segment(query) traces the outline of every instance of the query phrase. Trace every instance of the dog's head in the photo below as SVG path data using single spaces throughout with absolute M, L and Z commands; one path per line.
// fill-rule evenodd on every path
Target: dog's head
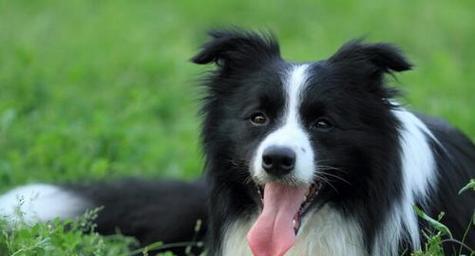
M 242 207 L 263 205 L 262 213 L 247 236 L 254 254 L 264 251 L 284 252 L 290 247 L 299 228 L 301 219 L 308 210 L 326 203 L 348 203 L 371 192 L 367 185 L 378 181 L 381 177 L 390 178 L 398 173 L 378 173 L 397 152 L 391 152 L 397 139 L 397 121 L 391 113 L 394 90 L 384 86 L 384 74 L 409 70 L 411 66 L 396 48 L 388 44 L 367 44 L 360 41 L 353 41 L 344 45 L 330 58 L 316 62 L 300 63 L 289 62 L 282 59 L 277 42 L 272 35 L 230 30 L 210 32 L 211 39 L 191 61 L 198 64 L 214 63 L 218 67 L 207 77 L 206 86 L 207 90 L 203 110 L 205 117 L 203 128 L 203 137 L 207 162 L 218 182 L 223 182 L 222 186 L 236 186 L 238 193 L 242 193 Z M 271 237 L 280 241 L 267 246 Z

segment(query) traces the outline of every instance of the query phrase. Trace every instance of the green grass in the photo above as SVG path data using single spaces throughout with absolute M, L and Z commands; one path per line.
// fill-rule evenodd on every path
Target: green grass
M 92 211 L 85 214 L 82 218 L 75 220 L 61 221 L 57 220 L 47 224 L 38 224 L 31 226 L 21 222 L 9 226 L 1 221 L 0 226 L 2 229 L 0 236 L 0 255 L 23 256 L 117 256 L 128 256 L 130 251 L 128 248 L 136 243 L 133 239 L 118 235 L 103 237 L 94 232 L 94 226 L 91 221 L 96 215 L 97 211 Z M 15 232 L 10 232 L 11 228 Z
M 473 14 L 475 4 L 472 0 L 449 1 L 314 1 L 213 1 L 209 0 L 191 1 L 162 1 L 88 0 L 54 1 L 0 0 L 0 192 L 27 182 L 59 182 L 127 176 L 176 177 L 190 179 L 201 174 L 202 159 L 198 141 L 199 119 L 197 114 L 199 91 L 193 80 L 204 70 L 187 62 L 205 38 L 204 31 L 211 27 L 238 25 L 246 28 L 271 29 L 280 39 L 284 56 L 293 60 L 310 60 L 328 57 L 342 43 L 350 39 L 365 36 L 370 41 L 386 41 L 396 43 L 404 49 L 416 65 L 415 71 L 399 76 L 398 84 L 407 94 L 406 100 L 411 108 L 445 118 L 475 138 L 475 48 L 475 23 Z M 88 239 L 96 239 L 94 234 L 81 236 L 74 232 L 74 237 L 89 245 Z M 40 225 L 38 233 L 47 232 L 46 227 Z M 22 243 L 13 240 L 17 249 Z M 58 236 L 67 235 L 58 230 Z

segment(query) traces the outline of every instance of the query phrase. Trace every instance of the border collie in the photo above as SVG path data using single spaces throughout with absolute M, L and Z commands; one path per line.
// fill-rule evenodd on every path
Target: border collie
M 117 227 L 125 234 L 134 236 L 144 243 L 160 240 L 171 242 L 190 240 L 193 235 L 193 226 L 197 218 L 207 222 L 206 247 L 208 255 L 219 256 L 252 255 L 260 256 L 305 255 L 357 255 L 394 256 L 420 249 L 424 241 L 421 230 L 428 227 L 416 215 L 413 206 L 417 206 L 433 217 L 444 211 L 443 222 L 452 230 L 453 237 L 474 248 L 475 232 L 471 222 L 475 206 L 475 194 L 469 191 L 458 196 L 458 192 L 475 174 L 475 147 L 469 138 L 443 121 L 409 111 L 397 102 L 397 90 L 387 85 L 385 76 L 412 69 L 411 64 L 396 47 L 383 43 L 375 44 L 353 41 L 344 45 L 328 59 L 303 63 L 286 61 L 281 57 L 278 43 L 272 35 L 238 30 L 218 30 L 210 33 L 211 38 L 191 60 L 198 64 L 216 64 L 203 82 L 206 92 L 203 102 L 202 140 L 206 158 L 205 167 L 206 179 L 192 183 L 164 182 L 159 183 L 136 180 L 84 185 L 31 185 L 18 188 L 0 198 L 0 213 L 13 219 L 12 210 L 19 196 L 25 197 L 36 191 L 37 198 L 22 205 L 28 219 L 46 221 L 56 217 L 71 217 L 98 206 L 104 206 L 97 220 L 100 233 L 112 233 Z M 460 245 L 445 243 L 446 252 L 451 253 Z

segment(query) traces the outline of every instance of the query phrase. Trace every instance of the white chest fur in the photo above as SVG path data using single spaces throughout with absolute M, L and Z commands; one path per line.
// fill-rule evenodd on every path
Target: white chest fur
M 314 213 L 309 213 L 303 221 L 302 226 L 295 244 L 288 252 L 285 256 L 305 256 L 309 255 L 316 256 L 320 255 L 325 256 L 329 255 L 336 256 L 364 256 L 368 254 L 365 251 L 360 227 L 356 222 L 343 217 L 340 213 L 329 207 L 326 206 Z M 223 244 L 222 251 L 222 256 L 247 256 L 252 255 L 247 243 L 246 237 L 247 233 L 254 222 L 255 218 L 245 219 L 247 220 L 240 219 L 229 225 L 226 231 Z

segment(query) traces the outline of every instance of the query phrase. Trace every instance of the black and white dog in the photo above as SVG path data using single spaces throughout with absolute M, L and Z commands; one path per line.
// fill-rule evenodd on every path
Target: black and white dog
M 475 244 L 475 231 L 471 223 L 475 205 L 475 195 L 469 192 L 458 195 L 458 191 L 475 175 L 475 146 L 467 137 L 443 121 L 408 111 L 396 102 L 397 91 L 385 85 L 385 76 L 410 69 L 411 65 L 398 49 L 388 44 L 368 44 L 358 41 L 347 43 L 328 59 L 305 63 L 288 62 L 281 58 L 277 41 L 271 35 L 235 30 L 211 31 L 211 39 L 191 61 L 198 64 L 215 63 L 216 67 L 204 82 L 207 94 L 203 101 L 202 139 L 206 160 L 206 179 L 192 183 L 166 182 L 157 183 L 132 180 L 100 184 L 63 186 L 31 185 L 18 188 L 0 197 L 0 213 L 13 220 L 13 209 L 20 197 L 36 194 L 35 200 L 25 200 L 22 206 L 28 221 L 46 221 L 56 217 L 73 217 L 89 208 L 104 206 L 97 221 L 100 233 L 112 233 L 118 227 L 122 233 L 135 236 L 144 243 L 160 240 L 167 242 L 187 241 L 193 237 L 193 225 L 198 218 L 208 223 L 206 245 L 208 255 L 219 256 L 249 255 L 264 256 L 299 255 L 390 255 L 398 255 L 421 248 L 424 238 L 421 231 L 426 225 L 415 215 L 414 206 L 418 206 L 431 216 L 446 212 L 442 221 L 450 228 L 454 237 L 473 248 Z M 447 242 L 445 250 L 449 254 L 460 245 Z

